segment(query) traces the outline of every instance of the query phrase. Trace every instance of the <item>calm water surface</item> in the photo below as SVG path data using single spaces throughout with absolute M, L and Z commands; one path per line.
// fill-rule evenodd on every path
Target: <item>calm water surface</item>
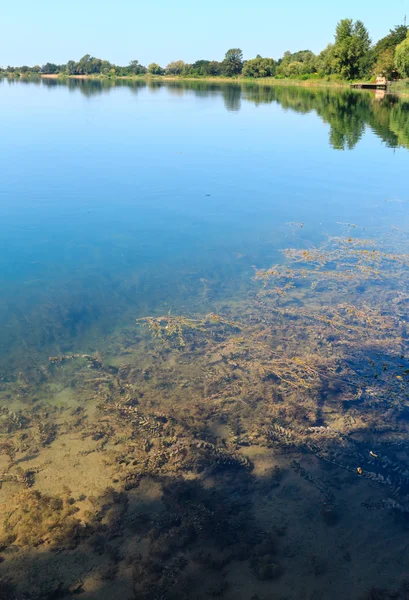
M 271 265 L 273 247 L 280 248 L 286 222 L 304 222 L 312 242 L 321 238 L 323 232 L 335 233 L 337 221 L 365 225 L 385 220 L 406 221 L 407 181 L 409 134 L 409 104 L 389 96 L 378 99 L 372 94 L 320 90 L 206 85 L 202 83 L 158 85 L 133 84 L 113 85 L 97 82 L 44 80 L 36 84 L 4 80 L 0 82 L 0 104 L 2 119 L 0 206 L 0 250 L 2 354 L 16 353 L 23 343 L 35 353 L 44 344 L 72 347 L 76 336 L 87 336 L 92 328 L 99 330 L 124 322 L 124 310 L 136 317 L 168 309 L 194 308 L 200 278 L 215 281 L 214 295 L 222 297 L 246 282 L 253 264 L 260 268 Z
M 409 259 L 409 101 L 385 94 L 261 85 L 64 80 L 17 81 L 0 78 L 0 599 L 68 599 L 82 591 L 84 600 L 200 600 L 224 596 L 227 600 L 407 598 L 409 503 L 408 283 Z

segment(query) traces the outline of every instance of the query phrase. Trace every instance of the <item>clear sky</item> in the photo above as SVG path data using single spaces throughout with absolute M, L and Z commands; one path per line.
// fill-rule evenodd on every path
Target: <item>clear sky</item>
M 3 0 L 0 15 L 0 65 L 42 64 L 46 62 L 64 63 L 71 59 L 77 60 L 86 53 L 124 65 L 136 58 L 143 64 L 157 62 L 163 66 L 172 60 L 182 59 L 189 63 L 199 59 L 222 59 L 226 50 L 231 47 L 242 47 L 245 59 L 258 55 L 278 58 L 287 50 L 310 49 L 317 53 L 332 41 L 337 21 L 343 18 L 362 19 L 375 42 L 392 27 L 402 23 L 405 13 L 409 16 L 409 0 L 343 0 L 339 2 L 328 0 L 254 0 L 148 0 L 143 2 L 134 0 Z

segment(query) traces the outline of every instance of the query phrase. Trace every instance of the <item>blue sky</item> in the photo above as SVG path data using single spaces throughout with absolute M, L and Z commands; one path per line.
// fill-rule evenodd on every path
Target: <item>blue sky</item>
M 327 0 L 293 0 L 289 1 L 257 0 L 252 2 L 241 0 L 153 0 L 143 2 L 131 0 L 3 0 L 0 15 L 0 65 L 42 64 L 47 61 L 63 63 L 70 59 L 77 60 L 86 53 L 120 64 L 126 64 L 132 59 L 137 59 L 143 64 L 157 62 L 164 66 L 172 60 L 182 59 L 189 62 L 204 58 L 221 60 L 229 47 L 241 47 L 246 59 L 259 54 L 277 59 L 287 50 L 310 49 L 317 53 L 332 41 L 336 22 L 342 18 L 362 19 L 368 28 L 374 41 L 386 34 L 392 26 L 402 23 L 405 13 L 409 14 L 409 0 L 344 0 L 338 3 Z

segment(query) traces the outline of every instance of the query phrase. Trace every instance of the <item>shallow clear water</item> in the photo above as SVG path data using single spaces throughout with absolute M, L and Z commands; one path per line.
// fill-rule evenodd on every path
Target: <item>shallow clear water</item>
M 229 600 L 406 598 L 407 532 L 409 525 L 409 344 L 408 340 L 409 272 L 409 101 L 389 95 L 297 87 L 179 82 L 20 81 L 0 79 L 0 552 L 0 599 L 68 599 L 81 592 L 84 600 L 200 600 L 222 596 Z

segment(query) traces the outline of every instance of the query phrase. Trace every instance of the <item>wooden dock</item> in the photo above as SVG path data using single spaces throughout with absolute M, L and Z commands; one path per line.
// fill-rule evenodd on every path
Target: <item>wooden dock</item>
M 360 82 L 353 84 L 351 84 L 351 87 L 357 89 L 365 89 L 386 90 L 388 86 L 388 82 L 386 78 L 381 76 L 378 76 L 375 82 L 371 83 Z
M 388 84 L 367 83 L 354 83 L 356 84 L 351 84 L 351 87 L 355 89 L 371 89 L 386 90 Z

